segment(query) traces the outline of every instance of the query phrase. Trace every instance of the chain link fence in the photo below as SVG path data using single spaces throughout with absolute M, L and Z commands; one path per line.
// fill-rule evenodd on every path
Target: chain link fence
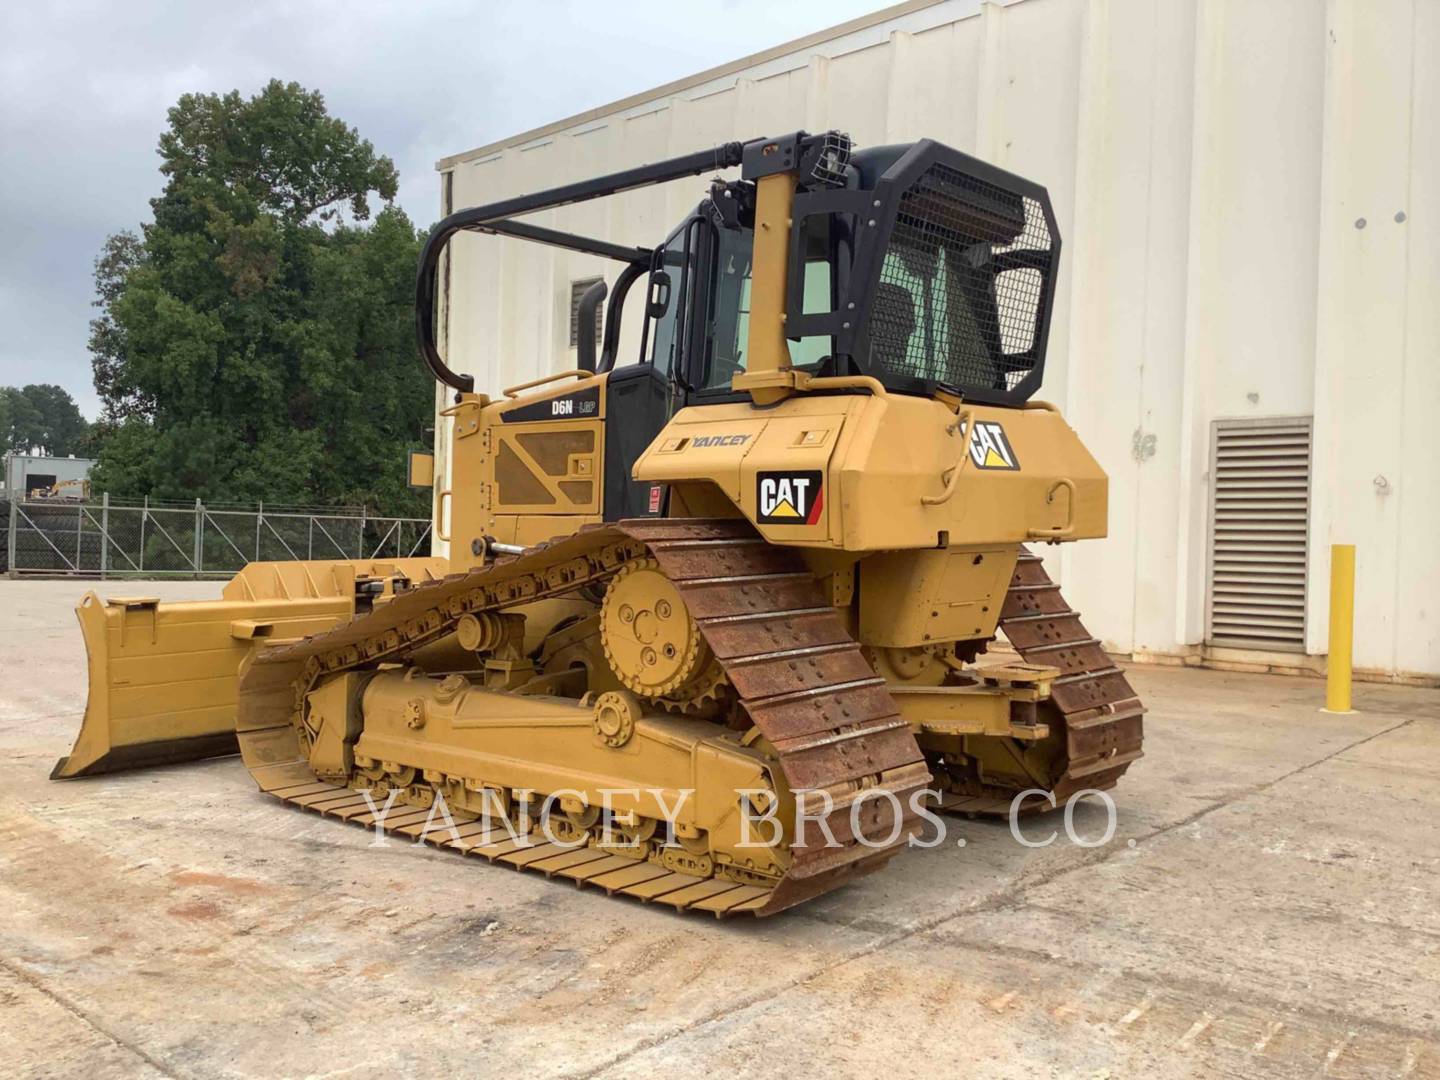
M 391 558 L 429 554 L 431 521 L 425 519 L 372 516 L 362 508 L 237 507 L 149 502 L 123 504 L 102 495 L 97 501 L 13 500 L 0 504 L 6 525 L 0 533 L 4 566 L 10 575 L 78 575 L 103 577 L 230 577 L 248 562 L 265 561 Z

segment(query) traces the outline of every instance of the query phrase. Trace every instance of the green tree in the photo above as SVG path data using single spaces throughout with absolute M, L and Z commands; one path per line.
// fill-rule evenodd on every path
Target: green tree
M 393 202 L 398 178 L 393 165 L 350 127 L 328 114 L 321 94 L 274 80 L 257 95 L 185 95 L 172 110 L 159 146 L 165 185 L 141 234 L 112 235 L 96 262 L 97 317 L 92 324 L 91 348 L 96 387 L 104 403 L 108 433 L 95 476 L 97 486 L 119 495 L 324 504 L 365 502 L 387 512 L 428 513 L 427 501 L 404 485 L 405 449 L 418 443 L 432 410 L 432 386 L 414 360 L 413 275 L 423 237 Z M 386 204 L 371 220 L 371 198 Z
M 20 388 L 8 387 L 0 388 L 0 440 L 5 450 L 26 453 L 33 451 L 60 456 L 84 453 L 88 442 L 89 427 L 75 402 L 63 388 L 52 384 L 33 384 Z
M 94 304 L 102 313 L 90 323 L 89 348 L 95 385 L 105 407 L 102 422 L 114 422 L 153 411 L 154 402 L 144 398 L 136 388 L 127 384 L 128 371 L 125 361 L 127 354 L 125 330 L 116 319 L 113 310 L 123 291 L 129 275 L 144 260 L 144 247 L 140 237 L 133 231 L 125 230 L 108 237 L 94 265 L 94 277 L 97 295 Z
M 24 398 L 20 389 L 12 387 L 2 387 L 0 391 L 0 448 L 7 452 L 14 451 L 23 453 L 28 451 L 29 443 L 23 443 L 24 433 L 32 429 L 36 421 L 33 411 L 33 406 Z

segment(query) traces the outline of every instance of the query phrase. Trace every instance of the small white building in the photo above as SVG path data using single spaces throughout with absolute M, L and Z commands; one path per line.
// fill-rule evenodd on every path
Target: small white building
M 1062 547 L 1054 560 L 1068 597 L 1110 649 L 1142 659 L 1320 670 L 1327 647 L 1329 545 L 1354 542 L 1358 550 L 1355 663 L 1363 677 L 1440 680 L 1440 147 L 1440 3 L 1425 0 L 914 0 L 814 35 L 440 162 L 442 208 L 448 212 L 722 143 L 799 129 L 842 128 L 861 146 L 933 137 L 1048 186 L 1065 243 L 1042 397 L 1059 404 L 1111 476 L 1110 538 Z M 525 242 L 467 235 L 452 243 L 440 328 L 450 364 L 488 391 L 575 366 L 571 314 L 575 286 L 618 266 Z M 539 215 L 536 222 L 619 242 L 656 244 L 704 194 L 704 177 Z M 628 319 L 620 363 L 637 354 L 639 318 Z M 443 478 L 448 431 L 437 423 L 437 457 Z
M 8 453 L 4 457 L 4 497 L 8 499 L 14 492 L 24 497 L 40 491 L 48 491 L 56 485 L 68 483 L 78 485 L 87 479 L 95 463 L 93 459 Z

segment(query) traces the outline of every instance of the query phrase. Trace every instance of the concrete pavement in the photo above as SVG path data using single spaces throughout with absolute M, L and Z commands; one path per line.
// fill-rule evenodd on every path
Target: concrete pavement
M 677 1078 L 709 1069 L 735 1075 L 1038 1076 L 1440 1076 L 1440 691 L 1357 684 L 1355 716 L 1322 715 L 1318 681 L 1140 666 L 1130 676 L 1148 705 L 1146 756 L 1121 783 L 1114 839 L 1091 849 L 1068 842 L 1058 814 L 1025 827 L 1032 839 L 1061 830 L 1050 847 L 1023 848 L 1002 822 L 954 821 L 944 847 L 906 852 L 880 874 L 772 920 L 716 923 L 398 841 L 372 849 L 373 834 L 261 798 L 235 758 L 60 784 L 46 777 L 77 731 L 85 694 L 83 650 L 70 608 L 84 584 L 0 580 L 0 1053 L 23 1076 L 340 1076 L 367 1073 Z M 144 583 L 144 591 L 175 599 L 215 595 L 215 583 Z M 1074 814 L 1078 834 L 1095 838 L 1106 828 L 1104 808 L 1087 802 Z

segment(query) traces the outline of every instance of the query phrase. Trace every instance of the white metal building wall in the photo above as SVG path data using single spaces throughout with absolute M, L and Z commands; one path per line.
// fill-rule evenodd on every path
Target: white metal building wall
M 1440 52 L 1440 0 L 919 0 L 439 164 L 451 207 L 469 206 L 733 139 L 792 129 L 844 128 L 861 146 L 931 136 L 1048 185 L 1065 242 L 1043 397 L 1058 402 L 1112 477 L 1109 539 L 1063 547 L 1058 563 L 1067 593 L 1111 649 L 1140 656 L 1263 659 L 1205 646 L 1210 498 L 1208 474 L 1215 420 L 1314 417 L 1305 648 L 1313 656 L 1327 649 L 1329 543 L 1358 545 L 1356 666 L 1395 676 L 1440 676 L 1440 189 Z M 510 241 L 465 236 L 456 241 L 445 321 L 450 361 L 487 391 L 575 365 L 568 345 L 570 282 L 615 269 L 598 261 Z M 619 241 L 655 243 L 704 193 L 702 178 L 541 215 L 550 224 Z M 631 313 L 622 360 L 635 351 L 639 320 Z

